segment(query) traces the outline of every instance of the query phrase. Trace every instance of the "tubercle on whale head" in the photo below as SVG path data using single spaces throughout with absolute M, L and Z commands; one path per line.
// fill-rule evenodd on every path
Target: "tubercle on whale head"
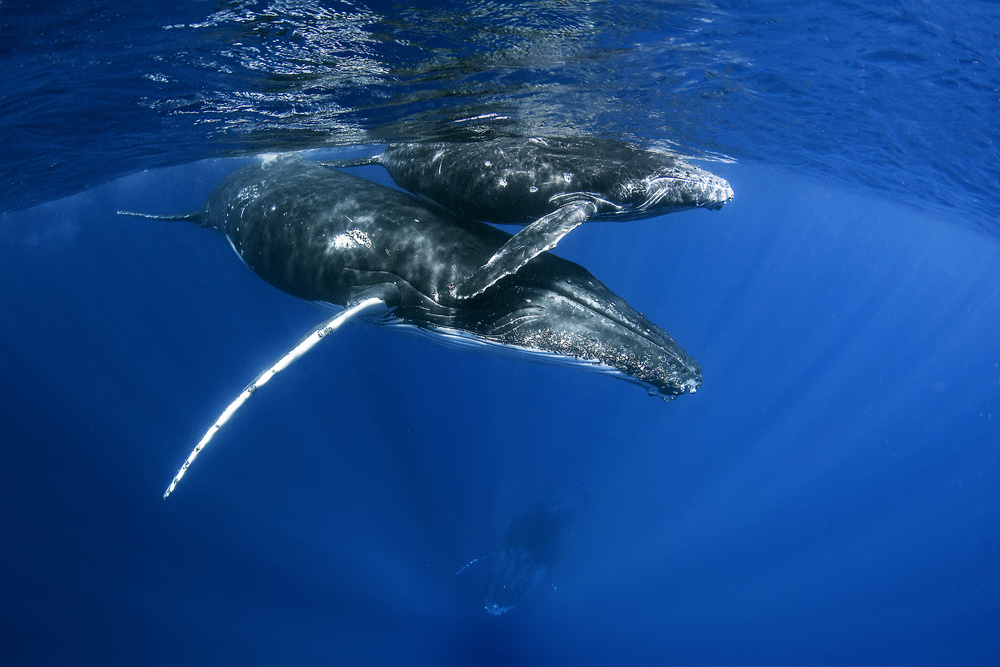
M 650 178 L 645 189 L 645 199 L 638 207 L 644 210 L 665 209 L 683 210 L 693 208 L 705 208 L 711 210 L 718 210 L 733 199 L 733 190 L 726 180 L 707 172 L 693 168 L 680 173 Z
M 657 388 L 653 387 L 648 387 L 648 395 L 652 397 L 658 397 L 665 402 L 669 402 L 684 394 L 696 394 L 701 385 L 701 377 L 699 373 L 698 378 L 688 378 L 680 382 L 676 383 L 676 393 L 672 394 L 667 394 Z
M 734 192 L 730 184 L 725 179 L 712 175 L 713 179 L 705 183 L 706 198 L 710 203 L 703 204 L 703 207 L 712 210 L 719 210 L 726 204 L 732 201 L 734 197 Z

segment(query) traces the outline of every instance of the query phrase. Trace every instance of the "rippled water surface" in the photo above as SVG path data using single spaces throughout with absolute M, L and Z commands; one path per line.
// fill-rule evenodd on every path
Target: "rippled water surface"
M 423 5 L 282 0 L 273 2 L 68 3 L 56 13 L 48 3 L 4 3 L 0 9 L 4 129 L 8 158 L 3 165 L 3 209 L 17 208 L 60 196 L 131 171 L 216 156 L 275 150 L 448 137 L 471 138 L 496 135 L 587 134 L 617 137 L 710 159 L 751 160 L 930 207 L 961 210 L 962 217 L 995 231 L 1000 154 L 996 118 L 1000 101 L 1000 62 L 995 39 L 1000 13 L 993 2 L 974 2 L 955 7 L 930 3 L 780 2 L 440 2 Z

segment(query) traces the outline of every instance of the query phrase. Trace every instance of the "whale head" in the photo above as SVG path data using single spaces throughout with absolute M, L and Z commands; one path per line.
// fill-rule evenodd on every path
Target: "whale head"
M 641 177 L 625 181 L 621 184 L 622 212 L 627 215 L 645 216 L 675 212 L 695 208 L 718 210 L 733 199 L 734 194 L 730 185 L 725 179 L 677 159 L 673 164 L 661 167 Z
M 485 608 L 489 614 L 496 616 L 506 613 L 516 607 L 532 592 L 549 577 L 548 565 L 538 560 L 529 548 L 521 546 L 513 546 L 495 555 L 497 562 L 494 575 L 487 585 Z
M 550 364 L 578 367 L 619 378 L 642 387 L 651 395 L 667 401 L 685 393 L 695 393 L 702 382 L 700 366 L 667 332 L 653 324 L 579 265 L 546 253 L 536 258 L 514 275 L 506 277 L 482 295 L 462 301 L 460 308 L 436 308 L 425 299 L 419 306 L 400 304 L 390 316 L 401 323 L 417 324 L 419 332 L 432 335 L 438 342 L 453 346 Z M 408 298 L 403 301 L 413 303 L 417 300 Z

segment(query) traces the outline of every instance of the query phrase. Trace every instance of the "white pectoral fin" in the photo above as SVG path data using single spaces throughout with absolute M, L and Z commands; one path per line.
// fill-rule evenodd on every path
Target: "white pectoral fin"
M 317 163 L 322 166 L 330 168 L 347 168 L 372 165 L 380 164 L 379 156 L 368 156 L 358 158 L 331 160 L 324 160 Z
M 272 377 L 309 351 L 320 340 L 339 328 L 342 324 L 360 315 L 385 307 L 385 303 L 382 299 L 373 297 L 365 299 L 354 305 L 344 309 L 315 328 L 284 354 L 273 364 L 257 376 L 223 412 L 191 452 L 164 493 L 163 498 L 167 499 L 179 483 L 201 451 L 222 427 L 256 390 L 268 382 Z
M 481 294 L 502 278 L 516 272 L 536 256 L 555 247 L 562 238 L 597 212 L 596 206 L 592 201 L 578 200 L 566 204 L 557 210 L 531 223 L 506 242 L 485 265 L 481 267 L 470 277 L 456 288 L 455 296 L 459 298 L 470 298 Z
M 473 559 L 468 563 L 458 570 L 455 574 L 456 576 L 460 574 L 468 568 L 474 564 L 493 555 L 496 550 L 495 548 L 482 555 Z

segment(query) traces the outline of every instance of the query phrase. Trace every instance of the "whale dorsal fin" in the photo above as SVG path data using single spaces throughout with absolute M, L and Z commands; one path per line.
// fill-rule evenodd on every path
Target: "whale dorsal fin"
M 481 294 L 502 278 L 515 273 L 536 256 L 555 247 L 564 236 L 598 212 L 596 206 L 591 200 L 576 200 L 566 204 L 557 210 L 534 221 L 508 240 L 489 260 L 464 282 L 457 287 L 454 295 L 458 298 L 470 298 Z

